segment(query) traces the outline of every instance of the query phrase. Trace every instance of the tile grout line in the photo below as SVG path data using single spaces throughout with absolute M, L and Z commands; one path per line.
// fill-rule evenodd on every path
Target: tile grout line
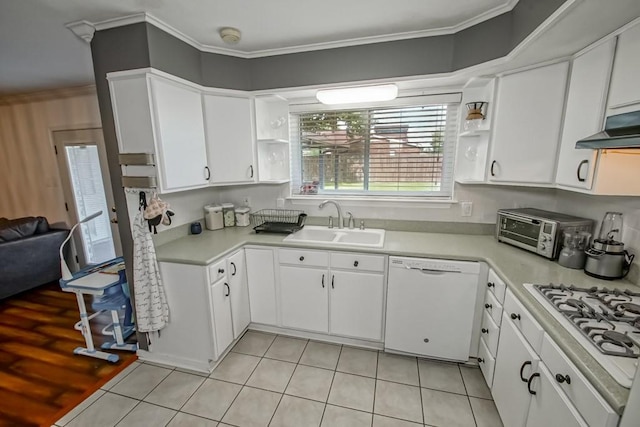
M 419 358 L 416 357 L 416 361 L 418 372 L 418 384 L 420 396 L 420 403 L 422 415 L 422 424 L 425 425 L 426 423 L 425 417 L 424 402 L 422 392 L 422 388 L 420 370 L 420 363 Z
M 319 427 L 321 427 L 323 422 L 326 411 L 327 405 L 329 405 L 328 400 L 330 396 L 337 369 L 344 345 L 340 345 L 339 355 L 338 356 L 338 360 L 336 361 L 336 365 L 334 371 L 333 369 L 333 374 L 331 382 L 327 396 L 325 404 L 321 418 Z
M 376 366 L 374 382 L 374 387 L 373 402 L 371 414 L 371 424 L 369 425 L 373 426 L 373 420 L 375 409 L 376 394 L 378 379 L 378 369 L 380 357 L 380 351 L 378 350 L 376 354 Z
M 306 342 L 302 352 L 301 352 L 295 367 L 286 385 L 285 386 L 283 391 L 271 417 L 267 425 L 268 426 L 271 424 L 280 405 L 287 389 L 296 371 L 299 364 L 299 361 L 304 353 L 308 345 L 309 341 L 310 340 L 306 340 Z
M 463 384 L 465 388 L 466 395 L 468 404 L 469 404 L 469 408 L 471 411 L 475 426 L 478 427 L 478 425 L 476 417 L 471 404 L 470 398 L 468 393 L 469 393 L 464 377 L 462 374 L 462 369 L 459 363 L 458 365 L 458 369 L 459 369 Z
M 244 388 L 245 387 L 249 387 L 245 384 L 249 380 L 250 376 L 249 377 L 242 386 L 238 393 L 234 398 L 228 407 L 225 411 L 220 420 L 217 422 L 222 423 L 224 418 L 237 399 L 240 394 Z M 251 375 L 253 374 L 264 357 L 264 356 L 273 345 L 273 344 L 279 335 L 276 334 L 271 342 L 265 351 L 261 359 L 253 370 Z M 242 338 L 246 337 L 246 332 L 245 334 Z

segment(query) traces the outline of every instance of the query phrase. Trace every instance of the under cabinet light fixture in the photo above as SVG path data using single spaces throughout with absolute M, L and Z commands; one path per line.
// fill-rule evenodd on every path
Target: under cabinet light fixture
M 385 85 L 367 86 L 332 89 L 320 90 L 316 93 L 316 97 L 321 103 L 329 105 L 345 104 L 366 102 L 387 101 L 395 99 L 398 94 L 398 87 L 394 84 L 383 84 Z

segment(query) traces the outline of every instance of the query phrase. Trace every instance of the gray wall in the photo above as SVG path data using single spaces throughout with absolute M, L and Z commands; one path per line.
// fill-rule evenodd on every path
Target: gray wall
M 133 281 L 133 245 L 125 195 L 122 185 L 121 174 L 118 158 L 118 146 L 115 131 L 114 118 L 112 112 L 110 96 L 106 74 L 113 71 L 150 67 L 150 63 L 146 29 L 144 25 L 132 25 L 118 28 L 96 32 L 91 44 L 96 88 L 111 180 L 114 195 L 118 225 L 125 262 L 127 269 L 126 274 L 131 285 Z M 138 333 L 138 341 L 143 349 L 147 348 L 143 334 Z M 134 296 L 131 288 L 132 301 Z

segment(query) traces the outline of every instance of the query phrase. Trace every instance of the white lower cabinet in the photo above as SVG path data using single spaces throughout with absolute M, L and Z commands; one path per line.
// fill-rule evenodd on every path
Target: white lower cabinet
M 280 295 L 280 307 L 282 326 L 297 329 L 365 340 L 381 341 L 383 328 L 385 269 L 385 256 L 289 249 L 279 249 Z
M 531 396 L 527 388 L 529 378 L 535 371 L 539 362 L 538 356 L 505 313 L 501 327 L 501 332 L 495 367 L 492 392 L 496 406 L 502 419 L 503 425 L 511 427 L 521 427 L 526 425 Z
M 588 427 L 562 390 L 560 389 L 556 380 L 548 370 L 544 364 L 540 364 L 536 373 L 534 373 L 530 380 L 529 389 L 532 394 L 526 425 L 528 427 L 546 427 L 555 425 L 565 427 Z
M 367 273 L 344 271 L 332 271 L 330 295 L 330 304 L 331 310 L 329 332 L 332 334 L 371 340 L 382 340 L 383 316 L 384 276 L 378 273 Z
M 233 327 L 233 339 L 238 338 L 249 324 L 251 319 L 249 296 L 245 257 L 245 252 L 241 249 L 227 258 L 227 269 L 228 281 L 230 288 L 230 298 Z
M 328 332 L 328 269 L 285 266 L 280 266 L 280 283 L 282 326 L 324 333 Z
M 268 248 L 245 248 L 246 268 L 250 308 L 250 317 L 252 322 L 267 325 L 277 325 L 278 321 L 277 311 L 274 257 L 274 249 Z
M 161 262 L 159 264 L 169 308 L 169 323 L 162 329 L 160 334 L 154 333 L 150 334 L 149 358 L 154 361 L 201 371 L 209 371 L 214 358 L 214 341 L 211 324 L 211 310 L 207 287 L 207 267 L 174 263 Z
M 213 334 L 215 346 L 215 361 L 219 358 L 233 341 L 234 337 L 231 309 L 230 287 L 226 277 L 225 277 L 210 285 L 209 295 L 211 308 L 211 315 L 213 330 Z
M 578 427 L 594 426 L 613 427 L 617 425 L 619 417 L 587 380 L 568 359 L 560 349 L 545 332 L 540 337 L 538 331 L 539 325 L 508 290 L 506 298 L 493 380 L 492 393 L 496 406 L 505 426 L 514 427 L 545 427 L 549 426 Z

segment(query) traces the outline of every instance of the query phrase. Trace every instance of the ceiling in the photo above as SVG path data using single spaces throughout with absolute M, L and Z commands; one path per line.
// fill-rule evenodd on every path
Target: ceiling
M 2 0 L 0 7 L 0 94 L 16 93 L 93 83 L 90 47 L 64 26 L 70 22 L 85 20 L 94 23 L 143 12 L 147 13 L 208 50 L 224 49 L 231 54 L 248 57 L 307 50 L 343 45 L 358 44 L 455 32 L 509 10 L 516 4 L 518 0 L 405 0 L 392 2 L 387 0 L 325 0 L 321 2 L 294 0 L 240 0 L 223 2 L 219 0 L 19 0 Z M 548 31 L 553 37 L 542 35 L 536 55 L 542 60 L 576 51 L 640 15 L 640 3 L 636 0 L 618 0 L 611 2 L 600 0 L 578 0 L 577 5 Z M 237 45 L 227 46 L 219 39 L 218 30 L 227 25 L 242 30 L 242 40 Z

